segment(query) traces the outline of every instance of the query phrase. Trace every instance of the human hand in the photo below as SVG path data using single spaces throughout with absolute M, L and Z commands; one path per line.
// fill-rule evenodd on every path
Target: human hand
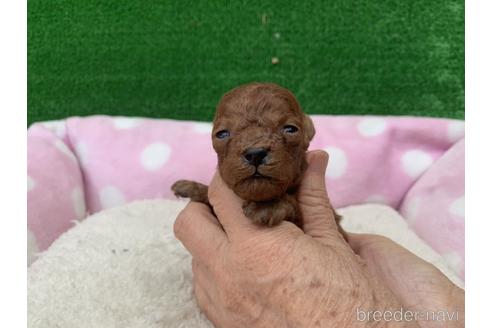
M 356 255 L 338 233 L 323 179 L 328 159 L 325 152 L 310 153 L 308 160 L 310 164 L 305 174 L 298 196 L 299 205 L 304 217 L 304 232 L 288 221 L 271 228 L 255 225 L 242 214 L 241 201 L 222 181 L 219 176 L 215 176 L 209 190 L 209 198 L 217 219 L 207 206 L 191 202 L 177 219 L 174 232 L 193 256 L 194 287 L 199 306 L 217 327 L 281 327 L 285 326 L 300 327 L 363 327 L 385 325 L 398 327 L 417 326 L 415 322 L 357 322 L 356 313 L 357 309 L 389 310 L 398 309 L 403 305 L 393 292 L 384 284 L 373 267 L 368 269 L 363 261 Z
M 449 280 L 444 274 L 431 264 L 423 260 L 386 237 L 366 234 L 349 234 L 349 243 L 356 253 L 360 255 L 367 265 L 368 270 L 374 275 L 380 277 L 401 303 L 404 310 L 410 312 L 422 328 L 431 328 L 444 327 L 448 328 L 459 327 L 464 327 L 465 318 L 464 297 L 464 291 Z

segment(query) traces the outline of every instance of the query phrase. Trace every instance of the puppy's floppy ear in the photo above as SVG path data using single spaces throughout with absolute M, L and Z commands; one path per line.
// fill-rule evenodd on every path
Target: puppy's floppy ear
M 315 130 L 314 125 L 312 120 L 309 116 L 304 114 L 303 121 L 304 128 L 305 140 L 306 144 L 310 144 L 308 143 L 313 139 L 315 132 Z

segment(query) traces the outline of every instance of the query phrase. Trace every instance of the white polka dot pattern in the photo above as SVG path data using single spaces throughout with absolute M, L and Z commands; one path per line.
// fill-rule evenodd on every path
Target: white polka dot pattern
M 34 188 L 36 184 L 33 178 L 31 178 L 28 174 L 27 177 L 27 192 L 28 192 L 34 189 Z
M 122 205 L 126 202 L 125 197 L 121 191 L 117 188 L 113 186 L 107 186 L 99 191 L 99 196 L 102 208 L 105 209 L 111 208 L 117 206 Z
M 403 168 L 406 174 L 413 178 L 420 176 L 424 172 L 429 168 L 433 161 L 431 156 L 425 152 L 421 150 L 410 150 L 405 153 L 402 158 L 402 162 Z
M 363 119 L 359 122 L 357 127 L 360 134 L 365 137 L 372 137 L 377 136 L 383 134 L 386 129 L 387 124 L 385 120 L 381 118 L 365 118 L 367 119 Z
M 138 199 L 149 198 L 174 198 L 169 186 L 178 179 L 190 179 L 208 183 L 215 172 L 217 160 L 211 141 L 212 123 L 120 117 L 95 116 L 82 118 L 73 118 L 50 125 L 35 124 L 28 129 L 29 138 L 33 140 L 28 148 L 28 221 L 43 248 L 48 247 L 59 232 L 72 226 L 72 221 L 82 217 L 87 210 L 92 213 Z M 464 122 L 444 119 L 362 116 L 312 116 L 317 131 L 309 149 L 324 149 L 331 155 L 326 175 L 329 195 L 334 206 L 343 206 L 363 202 L 382 203 L 399 207 L 416 232 L 440 251 L 457 251 L 458 257 L 463 255 L 460 249 L 463 239 L 456 235 L 464 231 L 464 199 L 459 199 L 464 192 L 463 174 L 459 171 L 463 164 L 464 153 L 460 150 L 459 154 L 443 166 L 438 165 L 455 145 L 461 143 L 464 136 Z M 40 214 L 48 224 L 35 226 Z M 56 205 L 42 197 L 56 195 Z M 449 179 L 435 187 L 433 183 L 443 178 Z M 81 202 L 84 197 L 88 203 Z M 452 174 L 452 179 L 445 178 Z
M 54 144 L 57 149 L 69 158 L 75 162 L 77 161 L 76 157 L 64 142 L 58 139 L 56 140 L 55 140 Z
M 167 144 L 160 142 L 156 143 L 153 143 L 146 147 L 142 152 L 140 158 L 140 163 L 146 170 L 153 171 L 159 170 L 168 160 L 170 156 L 171 152 L 171 148 Z
M 65 121 L 47 121 L 42 123 L 43 126 L 51 131 L 53 131 L 57 137 L 62 138 L 66 135 L 66 130 Z
M 465 131 L 465 123 L 462 121 L 453 121 L 448 124 L 448 132 L 447 130 L 449 140 L 452 142 L 455 142 L 464 137 Z
M 198 122 L 193 124 L 193 131 L 200 134 L 211 134 L 212 130 L 213 127 L 211 123 L 205 122 Z
M 413 223 L 418 219 L 422 200 L 418 197 L 414 197 L 405 204 L 407 205 L 403 208 L 405 216 L 409 223 Z
M 81 164 L 86 165 L 88 164 L 89 160 L 89 152 L 87 144 L 83 142 L 78 142 L 75 147 L 75 151 L 79 160 Z
M 118 117 L 113 119 L 113 123 L 115 128 L 119 130 L 123 130 L 130 129 L 134 128 L 138 126 L 142 123 L 142 119 L 132 118 L 120 117 Z
M 325 175 L 329 178 L 336 179 L 342 177 L 345 173 L 347 169 L 347 157 L 344 151 L 337 147 L 327 147 L 323 149 L 329 154 L 329 158 L 328 167 Z
M 465 197 L 463 196 L 453 201 L 449 209 L 450 213 L 456 216 L 458 216 L 464 218 L 465 216 Z

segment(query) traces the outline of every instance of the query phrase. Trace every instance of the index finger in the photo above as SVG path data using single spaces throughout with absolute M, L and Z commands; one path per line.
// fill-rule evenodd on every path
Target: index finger
M 209 202 L 210 202 L 218 219 L 222 225 L 227 235 L 230 236 L 257 229 L 259 228 L 248 218 L 244 215 L 242 207 L 243 200 L 239 197 L 228 187 L 220 176 L 220 174 L 216 172 L 210 184 L 208 191 Z
M 181 241 L 184 246 L 191 254 L 194 257 L 205 263 L 209 263 L 215 259 L 223 246 L 227 241 L 226 235 L 222 229 L 208 206 L 204 204 L 194 202 L 190 202 L 178 215 L 174 224 L 174 233 L 177 239 Z

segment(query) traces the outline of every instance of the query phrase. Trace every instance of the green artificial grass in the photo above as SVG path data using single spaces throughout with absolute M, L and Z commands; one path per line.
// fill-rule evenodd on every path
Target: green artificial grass
M 308 114 L 339 114 L 414 115 L 441 117 L 464 118 L 464 2 L 452 0 L 329 0 L 224 1 L 186 0 L 137 1 L 131 0 L 28 0 L 28 123 L 77 115 L 106 114 L 202 120 L 211 120 L 216 103 L 224 92 L 237 85 L 252 81 L 271 81 L 292 89 Z M 272 57 L 278 58 L 278 64 L 272 64 Z

